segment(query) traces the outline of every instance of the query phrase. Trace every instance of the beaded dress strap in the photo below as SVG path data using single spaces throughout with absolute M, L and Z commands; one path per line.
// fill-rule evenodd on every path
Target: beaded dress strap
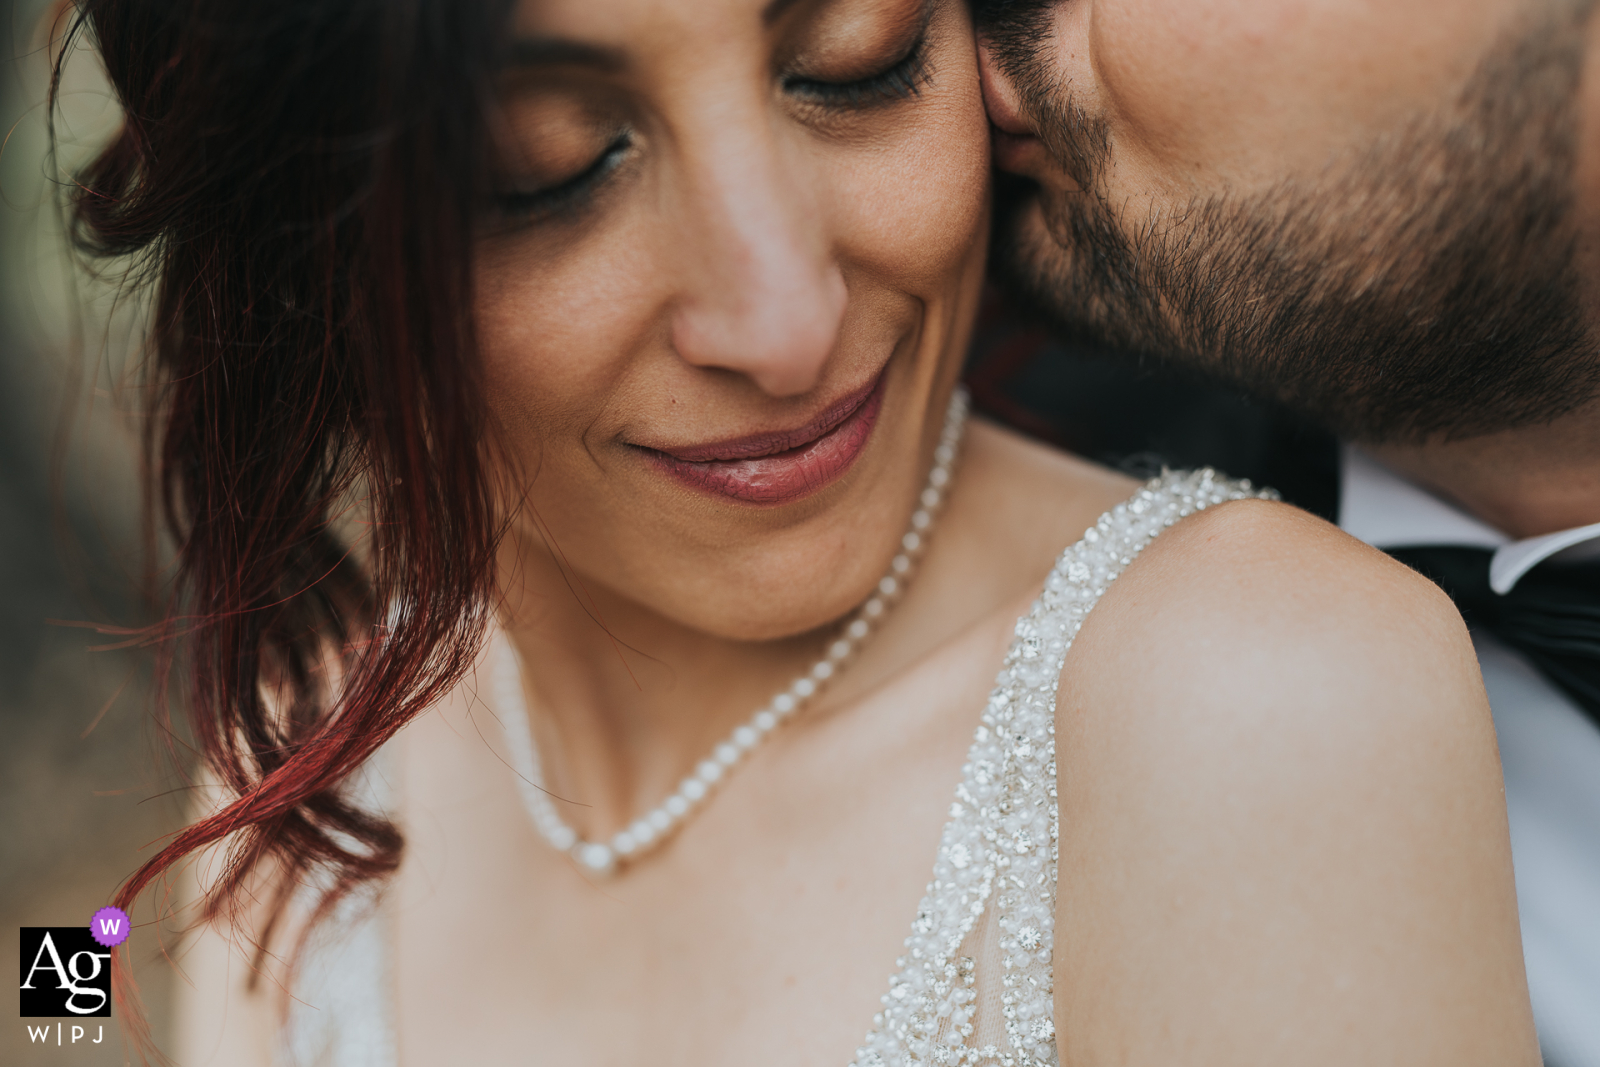
M 1058 1060 L 1053 1021 L 1052 953 L 1058 850 L 1055 726 L 1056 693 L 1066 654 L 1083 621 L 1112 582 L 1160 532 L 1192 513 L 1227 501 L 1249 498 L 1277 499 L 1275 493 L 1205 471 L 1164 473 L 1106 514 L 1060 557 L 1029 614 L 1021 618 L 970 749 L 938 850 L 934 870 L 880 1011 L 850 1067 L 913 1067 L 917 1065 L 1056 1067 Z M 998 934 L 999 1006 L 1005 1044 L 997 1043 L 1000 1026 L 975 1018 L 992 1007 L 978 1004 L 979 962 L 962 950 L 992 905 Z M 980 1022 L 992 1043 L 975 1044 Z

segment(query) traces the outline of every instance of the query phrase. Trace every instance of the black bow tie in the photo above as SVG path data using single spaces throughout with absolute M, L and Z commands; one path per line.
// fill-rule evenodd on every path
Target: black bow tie
M 1436 582 L 1452 598 L 1470 627 L 1487 631 L 1525 657 L 1600 726 L 1600 562 L 1539 565 L 1529 572 L 1505 595 L 1496 594 L 1489 585 L 1491 550 L 1456 546 L 1431 546 L 1388 550 L 1389 554 Z

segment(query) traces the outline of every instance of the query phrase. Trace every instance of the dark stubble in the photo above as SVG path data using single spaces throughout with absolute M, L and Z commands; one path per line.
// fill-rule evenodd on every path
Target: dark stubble
M 1104 182 L 1114 143 L 1105 118 L 1082 109 L 1068 87 L 1049 80 L 1047 1 L 1003 0 L 978 13 L 997 60 L 1016 83 L 1049 151 L 1084 192 L 1059 197 L 1030 191 L 1003 209 L 998 254 L 1015 287 L 1066 330 L 1124 350 L 1155 354 L 1207 369 L 1316 417 L 1346 436 L 1373 442 L 1468 437 L 1547 422 L 1600 396 L 1600 353 L 1582 314 L 1573 192 L 1585 23 L 1591 3 L 1556 2 L 1541 8 L 1538 21 L 1497 43 L 1448 112 L 1420 119 L 1314 180 L 1287 180 L 1263 195 L 1218 195 L 1133 218 L 1111 207 Z

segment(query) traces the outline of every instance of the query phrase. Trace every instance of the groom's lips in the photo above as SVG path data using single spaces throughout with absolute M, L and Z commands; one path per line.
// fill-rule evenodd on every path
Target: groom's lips
M 1002 170 L 1032 176 L 1038 170 L 1040 163 L 1048 163 L 1048 157 L 1041 140 L 1031 135 L 1013 133 L 991 125 L 991 144 L 994 163 Z
M 1028 178 L 1048 192 L 1063 194 L 1077 193 L 1083 191 L 1083 185 L 1058 163 L 1040 138 L 1030 135 L 1016 135 L 991 125 L 992 160 L 1000 170 Z
M 709 443 L 659 448 L 639 447 L 658 470 L 695 489 L 750 503 L 774 506 L 796 501 L 821 490 L 846 472 L 864 450 L 881 410 L 886 375 L 881 371 L 874 381 L 832 403 L 802 426 Z

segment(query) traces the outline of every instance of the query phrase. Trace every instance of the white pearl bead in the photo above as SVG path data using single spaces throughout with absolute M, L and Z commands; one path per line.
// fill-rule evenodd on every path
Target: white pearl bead
M 679 794 L 692 803 L 703 798 L 707 792 L 706 784 L 700 779 L 695 776 L 684 780 L 680 783 Z
M 938 507 L 942 499 L 942 495 L 938 489 L 930 487 L 923 490 L 920 496 L 920 501 L 924 509 L 932 510 Z
M 915 532 L 908 532 L 902 539 L 902 546 L 907 553 L 914 553 L 919 551 L 922 546 L 922 540 L 919 534 Z
M 859 641 L 865 638 L 870 631 L 870 625 L 863 619 L 856 619 L 849 624 L 846 633 L 852 640 Z
M 898 575 L 904 575 L 910 570 L 911 564 L 910 559 L 904 553 L 895 555 L 891 561 L 891 569 Z
M 920 531 L 925 530 L 931 525 L 932 521 L 931 514 L 927 511 L 923 509 L 919 509 L 912 514 L 911 523 L 915 530 Z
M 864 617 L 871 619 L 875 619 L 879 617 L 884 613 L 885 605 L 879 597 L 874 596 L 865 602 L 861 610 Z
M 791 692 L 797 697 L 801 699 L 806 699 L 815 693 L 816 688 L 815 682 L 810 678 L 799 678 L 791 687 Z
M 733 732 L 733 743 L 742 750 L 749 750 L 759 744 L 761 737 L 759 731 L 749 725 L 742 725 Z
M 763 734 L 770 732 L 777 726 L 779 719 L 772 711 L 763 710 L 754 717 L 752 724 L 756 730 Z
M 780 715 L 785 715 L 793 711 L 797 704 L 794 696 L 789 693 L 783 693 L 774 698 L 772 705 L 773 710 Z
M 577 842 L 577 833 L 569 827 L 564 825 L 556 825 L 548 835 L 551 844 L 560 851 L 570 850 Z
M 714 753 L 716 760 L 725 767 L 732 767 L 741 759 L 742 753 L 739 746 L 733 743 L 724 742 L 718 746 Z
M 668 798 L 662 806 L 669 815 L 676 818 L 680 818 L 687 813 L 690 807 L 690 803 L 682 793 L 677 793 Z
M 881 594 L 886 597 L 891 597 L 895 596 L 899 589 L 899 583 L 893 576 L 885 576 L 880 582 L 878 587 Z
M 658 835 L 671 827 L 673 818 L 664 808 L 656 808 L 646 817 L 651 827 Z
M 603 844 L 590 843 L 585 845 L 580 849 L 578 858 L 583 865 L 595 872 L 604 872 L 609 870 L 614 862 L 613 852 L 609 847 Z
M 835 661 L 841 661 L 849 657 L 854 648 L 852 644 L 849 640 L 841 639 L 833 642 L 829 649 L 829 658 Z
M 929 483 L 936 488 L 942 488 L 949 482 L 949 471 L 941 467 L 935 467 L 929 474 Z
M 818 681 L 822 681 L 826 680 L 832 676 L 834 672 L 834 667 L 832 663 L 828 661 L 820 661 L 812 667 L 811 674 L 812 678 Z
M 612 840 L 611 845 L 612 850 L 619 855 L 624 856 L 630 855 L 635 849 L 636 843 L 630 831 L 625 830 L 615 835 Z
M 715 760 L 705 760 L 697 765 L 696 773 L 699 780 L 709 785 L 719 780 L 723 776 L 724 766 Z
M 949 443 L 942 443 L 934 450 L 934 458 L 936 463 L 941 467 L 948 467 L 953 461 L 955 456 L 954 450 Z
M 656 835 L 656 831 L 646 819 L 642 818 L 633 823 L 629 828 L 629 833 L 635 841 L 637 847 L 644 847 L 651 843 Z

